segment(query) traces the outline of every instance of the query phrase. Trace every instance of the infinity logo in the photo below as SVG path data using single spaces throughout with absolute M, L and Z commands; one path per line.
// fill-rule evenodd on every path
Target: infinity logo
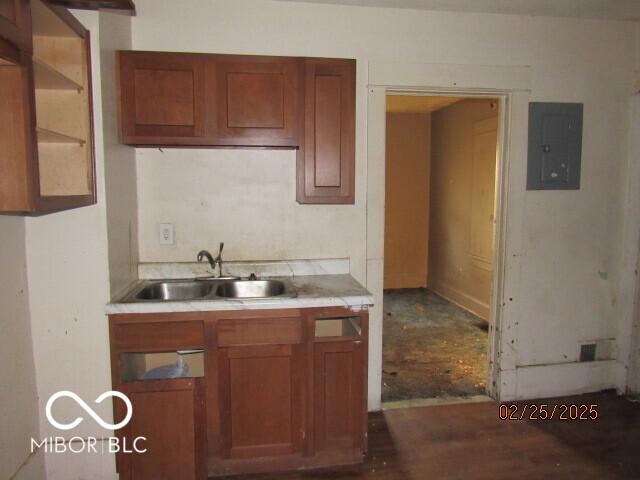
M 77 417 L 73 422 L 66 424 L 59 423 L 53 417 L 51 410 L 55 401 L 62 397 L 67 397 L 72 399 L 83 409 L 102 427 L 109 430 L 117 430 L 127 425 L 131 418 L 132 414 L 132 404 L 128 397 L 122 393 L 117 391 L 107 391 L 100 395 L 93 403 L 100 404 L 105 398 L 116 397 L 124 401 L 127 407 L 127 413 L 124 419 L 120 422 L 114 425 L 106 422 L 86 403 L 76 394 L 70 391 L 59 391 L 50 397 L 46 405 L 46 415 L 49 422 L 55 427 L 61 430 L 71 430 L 80 424 L 85 419 L 82 417 Z

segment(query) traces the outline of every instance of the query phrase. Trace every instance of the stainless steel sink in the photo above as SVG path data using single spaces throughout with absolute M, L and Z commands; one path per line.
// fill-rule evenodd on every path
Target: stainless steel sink
M 139 300 L 151 300 L 174 301 L 199 299 L 208 295 L 211 293 L 213 287 L 212 283 L 200 281 L 184 281 L 180 282 L 159 282 L 148 285 L 138 292 L 135 298 Z
M 276 280 L 240 280 L 225 282 L 219 285 L 215 295 L 228 298 L 260 298 L 280 296 L 285 293 L 285 286 L 283 282 Z

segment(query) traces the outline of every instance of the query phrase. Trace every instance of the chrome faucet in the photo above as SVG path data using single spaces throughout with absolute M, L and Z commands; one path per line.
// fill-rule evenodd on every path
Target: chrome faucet
M 210 265 L 212 270 L 215 270 L 216 265 L 216 261 L 215 261 L 210 253 L 206 250 L 201 250 L 197 255 L 197 260 L 198 262 L 202 262 L 205 257 L 208 261 Z
M 218 255 L 214 258 L 207 250 L 202 250 L 198 253 L 197 258 L 198 262 L 202 262 L 205 257 L 210 265 L 214 272 L 217 264 L 218 269 L 218 279 L 236 279 L 239 277 L 231 276 L 222 276 L 222 270 L 223 264 L 222 253 L 224 246 L 224 242 L 220 242 Z

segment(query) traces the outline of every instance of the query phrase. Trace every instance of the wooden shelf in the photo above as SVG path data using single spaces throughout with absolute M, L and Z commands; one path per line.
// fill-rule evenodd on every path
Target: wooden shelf
M 35 89 L 56 90 L 75 90 L 79 92 L 83 91 L 83 86 L 41 60 L 34 58 L 33 61 L 35 80 Z
M 84 145 L 86 141 L 82 139 L 53 131 L 51 130 L 40 128 L 38 127 L 36 130 L 38 138 L 38 143 L 50 143 L 73 144 L 79 144 L 80 146 Z

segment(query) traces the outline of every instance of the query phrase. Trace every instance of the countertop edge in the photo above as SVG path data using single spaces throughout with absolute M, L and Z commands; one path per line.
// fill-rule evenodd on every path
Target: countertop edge
M 345 307 L 355 311 L 365 310 L 374 305 L 373 295 L 359 295 L 357 296 L 334 296 L 311 298 L 295 298 L 245 299 L 223 299 L 191 301 L 134 303 L 110 303 L 105 306 L 105 315 L 145 313 L 199 312 L 212 311 L 258 310 L 289 308 Z

